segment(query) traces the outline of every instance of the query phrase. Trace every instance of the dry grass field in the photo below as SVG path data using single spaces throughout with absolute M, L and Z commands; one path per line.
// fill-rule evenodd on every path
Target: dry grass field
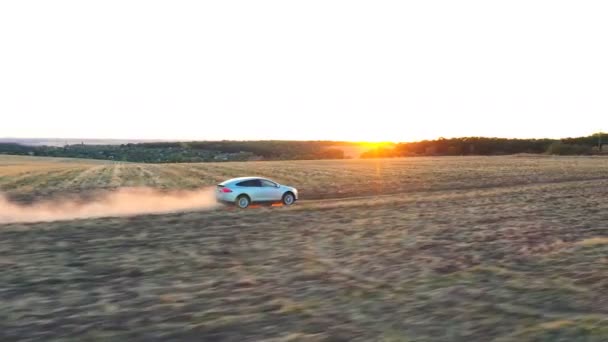
M 97 190 L 144 186 L 162 189 L 190 189 L 214 185 L 227 178 L 244 175 L 257 175 L 271 178 L 283 183 L 297 185 L 304 198 L 313 200 L 357 197 L 362 196 L 400 194 L 406 192 L 454 190 L 573 181 L 608 179 L 608 158 L 578 157 L 565 158 L 549 157 L 451 157 L 369 160 L 245 162 L 184 164 L 151 164 L 117 163 L 86 160 L 7 156 L 0 155 L 0 190 L 15 199 L 28 201 L 55 195 L 86 193 Z
M 608 159 L 585 157 L 456 157 L 383 160 L 314 161 L 150 165 L 0 156 L 0 191 L 17 202 L 26 204 L 76 194 L 88 200 L 111 189 L 128 186 L 147 186 L 162 189 L 193 189 L 213 185 L 224 178 L 254 174 L 273 178 L 300 188 L 303 201 L 291 207 L 238 210 L 217 209 L 165 214 L 49 222 L 0 224 L 0 340 L 155 341 L 165 340 L 226 341 L 608 341 Z

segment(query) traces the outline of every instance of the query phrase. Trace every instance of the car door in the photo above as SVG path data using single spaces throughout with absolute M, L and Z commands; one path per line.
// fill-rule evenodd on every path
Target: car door
M 262 179 L 261 182 L 260 194 L 261 194 L 262 201 L 280 201 L 282 196 L 281 191 L 278 184 L 268 180 Z
M 253 202 L 262 201 L 263 195 L 261 189 L 262 189 L 262 185 L 259 179 L 251 179 L 238 183 L 237 185 L 242 188 L 242 192 L 248 195 Z

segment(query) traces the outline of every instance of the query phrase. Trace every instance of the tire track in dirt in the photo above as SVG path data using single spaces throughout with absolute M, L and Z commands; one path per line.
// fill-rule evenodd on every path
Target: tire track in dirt
M 565 184 L 581 182 L 600 181 L 608 181 L 608 177 L 600 177 L 578 178 L 559 180 L 542 181 L 530 183 L 531 182 L 525 182 L 509 184 L 492 184 L 476 186 L 471 186 L 435 189 L 416 190 L 408 191 L 398 191 L 381 194 L 368 194 L 355 196 L 349 195 L 343 197 L 341 196 L 327 197 L 323 195 L 318 197 L 314 195 L 306 197 L 307 199 L 298 200 L 298 202 L 310 203 L 311 202 L 326 202 L 352 200 L 357 200 L 379 198 L 392 197 L 404 194 L 427 194 L 444 192 L 449 191 L 461 191 L 480 190 L 503 189 L 518 188 L 523 189 L 536 186 L 558 184 Z
M 188 171 L 190 170 L 176 165 L 164 165 L 162 166 L 155 166 L 152 168 L 157 176 L 157 183 L 166 188 L 194 188 L 204 186 L 203 182 L 202 182 L 196 177 L 192 177 L 193 173 Z
M 123 163 L 117 163 L 112 166 L 112 173 L 110 179 L 110 187 L 116 188 L 122 186 L 123 182 L 122 178 L 121 178 L 124 165 Z
M 60 185 L 60 188 L 68 190 L 73 189 L 83 189 L 89 187 L 84 186 L 88 181 L 89 183 L 93 175 L 97 174 L 98 171 L 103 169 L 107 166 L 95 166 L 82 170 L 79 174 L 72 178 L 68 179 Z
M 80 172 L 80 168 L 65 168 L 60 170 L 37 173 L 31 173 L 24 177 L 19 178 L 14 181 L 9 182 L 3 185 L 3 190 L 6 191 L 17 192 L 30 191 L 34 189 L 44 192 L 50 192 L 56 189 L 59 184 L 68 176 Z
M 217 172 L 211 172 L 208 167 L 202 166 L 198 164 L 189 164 L 181 165 L 175 164 L 177 165 L 171 165 L 172 172 L 176 172 L 176 175 L 187 178 L 189 176 L 198 180 L 192 184 L 198 186 L 207 185 L 212 185 L 220 182 L 225 179 L 225 176 Z

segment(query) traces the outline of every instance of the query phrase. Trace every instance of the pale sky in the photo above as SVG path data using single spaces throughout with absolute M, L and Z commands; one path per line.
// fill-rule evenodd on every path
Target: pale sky
M 86 1 L 48 1 L 4 0 L 0 2 L 0 137 L 125 138 L 158 139 L 306 139 L 407 141 L 444 136 L 559 137 L 586 135 L 608 127 L 608 1 L 489 1 L 353 1 L 250 1 Z

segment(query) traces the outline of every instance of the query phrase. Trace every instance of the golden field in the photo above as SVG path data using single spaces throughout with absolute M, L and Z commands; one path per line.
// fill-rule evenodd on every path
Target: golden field
M 202 188 L 234 176 L 259 174 L 300 188 L 302 201 L 291 207 L 232 210 L 222 208 L 150 215 L 0 225 L 0 340 L 87 340 L 306 341 L 608 341 L 608 159 L 588 157 L 456 157 L 373 160 L 262 162 L 149 165 L 61 159 L 0 156 L 0 190 L 9 198 L 24 205 L 50 199 L 60 201 L 67 193 L 91 201 L 115 188 L 143 186 L 166 190 Z

